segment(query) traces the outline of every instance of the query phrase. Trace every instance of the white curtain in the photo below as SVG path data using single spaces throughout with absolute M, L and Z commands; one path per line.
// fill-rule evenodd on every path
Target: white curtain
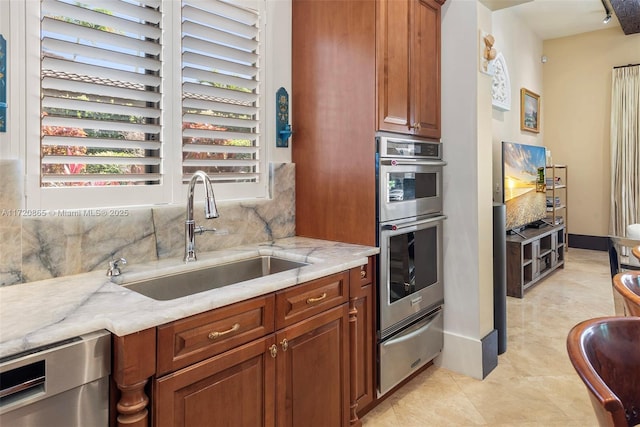
M 627 225 L 636 223 L 640 223 L 640 65 L 613 68 L 612 85 L 611 122 L 611 196 L 610 219 L 610 233 L 619 236 L 626 236 Z

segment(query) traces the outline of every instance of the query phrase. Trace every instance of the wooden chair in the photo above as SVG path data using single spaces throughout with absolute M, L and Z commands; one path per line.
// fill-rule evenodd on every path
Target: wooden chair
M 614 276 L 613 283 L 614 289 L 622 296 L 627 315 L 640 317 L 640 272 L 628 272 L 626 273 L 620 273 Z M 639 389 L 638 393 L 640 393 L 640 384 Z
M 604 317 L 583 321 L 572 328 L 567 337 L 567 349 L 571 362 L 588 389 L 590 399 L 600 426 L 629 427 L 640 423 L 640 317 Z
M 640 261 L 640 245 L 636 245 L 632 250 L 633 255 Z

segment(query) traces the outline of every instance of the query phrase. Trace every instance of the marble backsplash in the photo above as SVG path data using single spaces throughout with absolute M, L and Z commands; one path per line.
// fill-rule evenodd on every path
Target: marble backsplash
M 20 208 L 22 197 L 22 173 L 18 161 L 0 160 L 0 213 L 5 209 L 5 214 L 0 217 L 0 286 L 16 284 L 98 270 L 106 270 L 111 259 L 124 257 L 129 265 L 167 258 L 184 256 L 184 235 L 185 205 L 128 209 L 127 216 L 98 217 L 92 216 L 65 216 L 23 217 L 6 214 L 7 210 Z M 194 211 L 196 224 L 217 230 L 195 236 L 197 252 L 202 252 L 295 236 L 295 167 L 292 163 L 271 164 L 270 175 L 271 198 L 267 200 L 217 203 L 220 217 L 205 221 L 202 204 L 196 201 Z

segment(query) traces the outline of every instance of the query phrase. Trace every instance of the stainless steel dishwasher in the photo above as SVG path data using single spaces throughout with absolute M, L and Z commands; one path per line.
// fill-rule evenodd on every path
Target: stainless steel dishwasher
M 90 427 L 107 427 L 109 422 L 109 378 L 111 366 L 111 339 L 108 331 L 98 331 L 11 356 L 0 359 L 0 425 L 16 427 L 71 427 L 75 426 Z

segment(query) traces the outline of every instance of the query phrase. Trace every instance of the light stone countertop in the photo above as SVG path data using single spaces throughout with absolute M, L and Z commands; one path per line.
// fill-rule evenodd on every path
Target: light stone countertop
M 379 253 L 379 248 L 297 237 L 292 237 L 269 242 L 198 254 L 198 261 L 186 264 L 180 259 L 169 259 L 144 264 L 123 266 L 121 275 L 113 279 L 119 283 L 176 273 L 260 255 L 273 255 L 311 263 L 303 267 L 168 301 L 157 301 L 127 289 L 111 281 L 105 274 L 106 270 L 15 285 L 0 288 L 0 358 L 101 329 L 105 329 L 120 336 L 129 334 L 223 306 L 272 292 L 362 265 L 367 264 L 367 257 Z

